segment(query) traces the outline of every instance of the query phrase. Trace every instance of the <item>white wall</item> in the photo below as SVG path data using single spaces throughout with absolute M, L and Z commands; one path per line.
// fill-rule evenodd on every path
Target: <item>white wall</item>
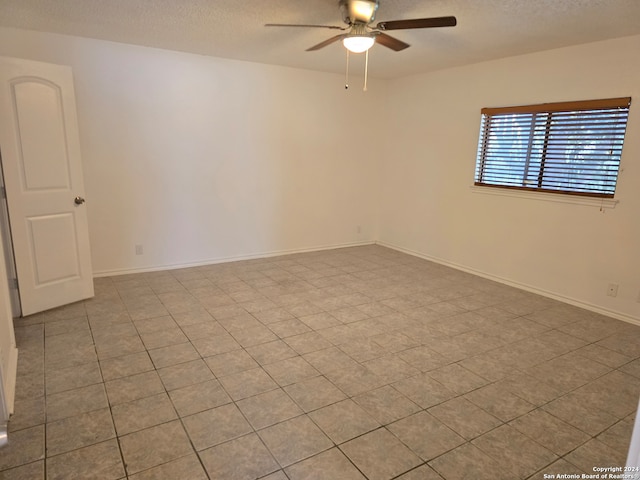
M 381 136 L 376 122 L 361 121 L 375 116 L 386 95 L 385 81 L 372 81 L 366 94 L 355 87 L 346 92 L 342 76 L 207 57 L 88 39 L 2 28 L 0 32 L 0 54 L 72 66 L 74 70 L 94 270 L 101 273 L 199 263 L 278 252 L 326 247 L 376 240 L 376 204 L 375 191 Z M 135 256 L 135 244 L 143 245 L 144 255 Z
M 471 192 L 481 107 L 625 96 L 640 98 L 640 64 L 634 60 L 640 48 L 639 36 L 511 58 L 390 81 L 372 80 L 366 95 L 356 88 L 344 92 L 342 76 L 255 64 L 72 37 L 0 28 L 0 54 L 71 65 L 75 76 L 94 265 L 98 273 L 162 267 L 378 240 L 382 243 L 631 320 L 640 321 L 640 252 L 640 163 L 640 106 L 632 105 L 616 198 L 620 204 L 603 212 L 596 207 Z M 616 299 L 604 295 L 609 282 L 621 285 Z M 135 256 L 134 244 L 144 245 L 144 256 Z M 384 116 L 388 132 L 378 127 L 377 117 Z
M 380 241 L 431 258 L 522 286 L 613 313 L 620 318 L 640 321 L 640 192 L 640 63 L 636 61 L 640 47 L 640 35 L 621 39 L 544 52 L 395 80 L 389 83 L 388 124 L 393 125 L 381 172 L 383 201 L 380 216 Z M 472 192 L 481 108 L 575 100 L 621 97 L 633 96 L 616 196 L 620 204 L 601 213 L 599 207 L 536 200 L 514 196 L 498 196 Z M 605 296 L 608 283 L 620 284 L 617 298 Z

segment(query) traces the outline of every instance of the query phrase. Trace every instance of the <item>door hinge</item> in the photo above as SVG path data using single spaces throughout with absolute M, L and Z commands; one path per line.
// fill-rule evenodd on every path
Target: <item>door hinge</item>
M 19 287 L 17 278 L 13 278 L 11 282 L 11 288 L 18 289 L 18 287 Z
M 0 194 L 3 200 L 7 198 L 6 192 L 6 190 L 5 186 L 1 186 L 0 189 Z

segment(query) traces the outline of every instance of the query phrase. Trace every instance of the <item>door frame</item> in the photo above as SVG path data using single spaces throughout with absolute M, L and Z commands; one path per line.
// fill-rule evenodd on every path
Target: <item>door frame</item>
M 8 283 L 10 304 L 13 318 L 18 318 L 22 314 L 19 290 L 17 279 L 17 273 L 15 261 L 15 252 L 13 246 L 11 231 L 11 225 L 9 216 L 6 189 L 4 179 L 2 156 L 2 148 L 0 144 L 0 238 L 4 255 Z

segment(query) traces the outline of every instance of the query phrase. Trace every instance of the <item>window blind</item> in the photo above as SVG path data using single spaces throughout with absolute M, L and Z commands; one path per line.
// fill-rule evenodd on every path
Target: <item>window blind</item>
M 631 98 L 625 98 L 575 102 L 552 103 L 539 105 L 483 109 L 476 165 L 475 184 L 482 186 L 511 188 L 600 197 L 614 197 Z

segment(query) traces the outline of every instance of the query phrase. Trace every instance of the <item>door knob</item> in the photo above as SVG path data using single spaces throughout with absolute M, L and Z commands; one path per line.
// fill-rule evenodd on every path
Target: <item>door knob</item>
M 85 199 L 83 197 L 77 196 L 76 196 L 74 200 L 74 202 L 76 205 L 80 205 L 84 203 L 85 203 Z

